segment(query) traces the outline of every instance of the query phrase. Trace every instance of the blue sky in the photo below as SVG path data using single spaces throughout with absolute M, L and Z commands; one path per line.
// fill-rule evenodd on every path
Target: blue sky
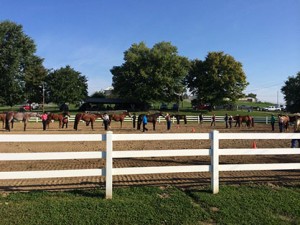
M 22 25 L 25 33 L 34 40 L 37 46 L 37 55 L 45 59 L 44 64 L 46 68 L 58 69 L 68 65 L 85 75 L 88 79 L 89 95 L 112 85 L 112 76 L 110 69 L 123 63 L 123 54 L 133 43 L 145 42 L 150 49 L 155 44 L 162 41 L 167 41 L 178 48 L 178 54 L 187 58 L 204 60 L 209 51 L 221 51 L 232 56 L 238 61 L 242 63 L 249 83 L 245 93 L 256 93 L 259 100 L 283 103 L 283 95 L 280 90 L 289 76 L 295 76 L 300 69 L 300 0 L 150 0 L 26 0 L 0 0 L 0 21 L 9 20 Z

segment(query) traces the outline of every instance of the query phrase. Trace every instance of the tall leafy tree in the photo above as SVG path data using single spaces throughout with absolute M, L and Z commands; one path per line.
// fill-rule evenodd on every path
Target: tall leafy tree
M 24 78 L 27 71 L 35 65 L 39 64 L 39 67 L 42 67 L 42 60 L 37 60 L 37 58 L 34 54 L 36 51 L 36 47 L 33 40 L 25 34 L 24 34 L 22 26 L 9 21 L 5 21 L 0 23 L 0 85 L 1 91 L 0 95 L 3 104 L 6 104 L 11 106 L 25 100 L 27 96 L 26 96 L 25 92 L 26 86 L 26 81 L 29 80 Z
M 178 95 L 182 93 L 184 89 L 184 85 L 183 81 L 189 70 L 189 62 L 187 58 L 178 55 L 177 48 L 168 42 L 161 42 L 154 45 L 150 50 L 142 41 L 141 43 L 132 45 L 124 54 L 124 63 L 120 66 L 115 66 L 110 70 L 113 75 L 113 85 L 115 94 L 121 97 L 132 100 L 149 103 L 153 101 L 164 101 L 168 102 L 173 101 L 177 101 Z
M 32 56 L 32 62 L 26 67 L 24 72 L 25 72 L 24 76 L 25 86 L 24 90 L 25 94 L 25 98 L 33 102 L 40 102 L 41 104 L 43 97 L 43 85 L 45 84 L 45 80 L 47 75 L 49 71 L 43 66 L 43 59 L 40 58 L 36 56 Z
M 67 102 L 70 103 L 76 103 L 87 97 L 88 94 L 87 89 L 88 87 L 87 82 L 87 78 L 79 72 L 75 70 L 69 66 L 50 72 L 46 79 L 46 84 L 47 100 L 58 104 Z
M 237 61 L 231 56 L 222 52 L 209 52 L 204 61 L 202 61 L 197 59 L 192 61 L 191 70 L 186 78 L 186 82 L 187 86 L 194 95 L 197 96 L 198 102 L 205 103 L 210 103 L 213 107 L 213 105 L 222 104 L 226 102 L 234 102 L 243 95 L 242 91 L 245 89 L 248 84 L 246 80 L 246 76 L 243 70 L 241 63 Z
M 294 113 L 296 112 L 300 112 L 300 97 L 299 93 L 300 87 L 300 72 L 298 72 L 296 76 L 290 76 L 286 82 L 285 80 L 285 84 L 281 89 L 282 93 L 284 94 L 284 98 L 286 102 L 286 107 L 287 111 Z

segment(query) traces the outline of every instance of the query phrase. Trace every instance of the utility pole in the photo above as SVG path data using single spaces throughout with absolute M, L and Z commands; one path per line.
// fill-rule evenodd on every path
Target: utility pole
M 44 110 L 45 98 L 45 91 L 44 82 L 42 85 L 42 98 L 43 96 L 42 103 L 43 101 L 42 105 L 43 104 L 42 106 L 42 110 L 44 114 Z

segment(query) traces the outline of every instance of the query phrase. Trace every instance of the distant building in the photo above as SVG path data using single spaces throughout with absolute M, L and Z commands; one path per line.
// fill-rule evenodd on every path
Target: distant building
M 104 93 L 106 96 L 110 96 L 111 95 L 114 88 L 111 86 L 109 88 L 108 86 L 105 90 L 104 88 Z
M 256 98 L 250 97 L 246 97 L 244 98 L 240 98 L 239 101 L 244 101 L 253 102 L 257 102 Z

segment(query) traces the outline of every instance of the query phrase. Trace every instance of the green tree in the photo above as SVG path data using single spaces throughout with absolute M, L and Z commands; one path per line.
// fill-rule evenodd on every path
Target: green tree
M 25 100 L 27 96 L 26 95 L 26 82 L 29 80 L 24 78 L 27 72 L 29 73 L 29 68 L 33 68 L 39 62 L 39 67 L 41 67 L 42 60 L 37 60 L 37 56 L 33 55 L 36 51 L 36 47 L 33 40 L 31 38 L 24 34 L 22 26 L 9 21 L 5 21 L 0 23 L 0 77 L 1 99 L 4 104 L 12 106 Z M 27 88 L 30 86 L 27 84 Z
M 257 98 L 257 94 L 251 93 L 250 93 L 246 96 L 249 97 L 256 99 Z
M 290 76 L 286 82 L 285 80 L 285 84 L 281 89 L 282 93 L 284 94 L 284 98 L 286 102 L 286 110 L 292 113 L 300 112 L 300 97 L 299 93 L 300 87 L 300 72 L 298 72 L 296 76 Z
M 49 73 L 47 77 L 46 88 L 48 99 L 47 101 L 50 101 L 58 104 L 67 102 L 76 104 L 83 99 L 87 97 L 87 81 L 86 77 L 69 66 L 64 67 Z
M 24 93 L 25 91 L 25 98 L 30 100 L 33 102 L 37 102 L 41 103 L 43 98 L 43 85 L 45 82 L 46 77 L 48 73 L 48 70 L 42 65 L 43 61 L 44 60 L 36 56 L 33 56 L 32 63 L 31 63 L 26 67 L 25 72 L 24 78 L 25 84 Z
M 95 98 L 105 98 L 106 97 L 104 91 L 97 91 L 93 93 L 90 97 Z
M 184 90 L 184 85 L 183 81 L 189 70 L 189 62 L 187 58 L 178 55 L 177 48 L 168 42 L 161 42 L 154 45 L 152 49 L 148 48 L 142 41 L 141 43 L 132 45 L 124 54 L 124 63 L 120 66 L 115 66 L 110 70 L 113 75 L 113 81 L 114 93 L 123 98 L 140 102 L 149 103 L 153 101 L 162 101 L 166 102 L 177 101 L 179 96 Z
M 197 59 L 192 61 L 191 70 L 186 78 L 186 82 L 187 86 L 193 95 L 197 96 L 198 103 L 209 103 L 213 106 L 219 104 L 223 104 L 227 102 L 234 102 L 239 99 L 243 95 L 242 91 L 245 89 L 248 84 L 246 81 L 246 76 L 243 70 L 241 62 L 238 62 L 231 56 L 222 52 L 209 52 L 204 61 L 202 61 Z

